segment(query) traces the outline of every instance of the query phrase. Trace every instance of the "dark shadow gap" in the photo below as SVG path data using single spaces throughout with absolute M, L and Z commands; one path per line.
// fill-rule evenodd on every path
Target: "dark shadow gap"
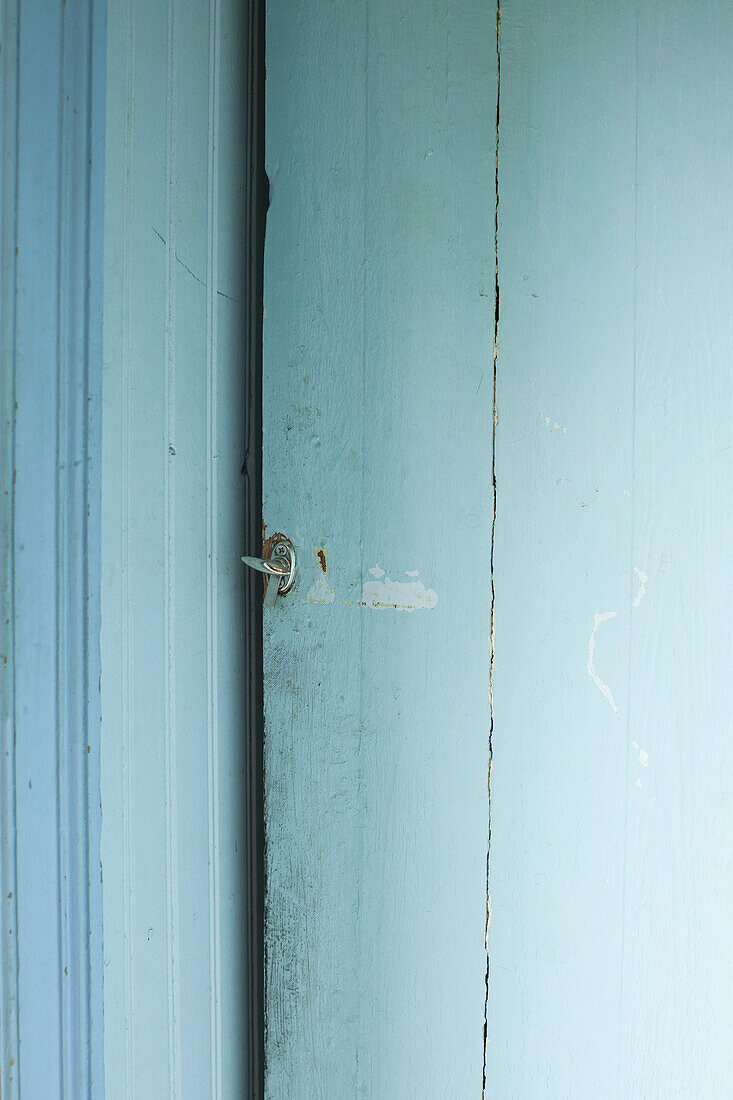
M 265 171 L 265 0 L 249 0 L 247 15 L 247 67 L 245 115 L 248 127 L 245 166 L 245 284 L 247 297 L 245 311 L 245 392 L 246 396 L 243 476 L 244 480 L 245 527 L 242 552 L 259 555 L 262 541 L 262 338 L 264 245 L 269 186 Z M 246 943 L 248 992 L 248 1071 L 250 1100 L 261 1100 L 264 1096 L 265 1064 L 265 954 L 264 931 L 265 887 L 264 785 L 263 760 L 264 719 L 262 639 L 262 580 L 260 574 L 245 569 L 246 694 L 245 735 L 245 784 L 248 878 Z

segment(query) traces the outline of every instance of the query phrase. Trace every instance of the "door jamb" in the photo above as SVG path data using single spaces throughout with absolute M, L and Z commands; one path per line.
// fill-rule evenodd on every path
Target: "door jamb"
M 262 338 L 264 247 L 266 215 L 269 202 L 269 183 L 265 170 L 265 0 L 250 0 L 247 52 L 248 125 L 247 160 L 245 167 L 246 222 L 245 279 L 247 298 L 245 321 L 245 362 L 247 394 L 245 456 L 242 472 L 245 483 L 245 552 L 259 555 L 262 535 Z M 264 938 L 265 884 L 264 785 L 263 752 L 264 718 L 262 642 L 262 583 L 259 574 L 245 570 L 247 673 L 246 677 L 247 712 L 245 716 L 248 877 L 247 934 L 247 970 L 249 977 L 248 1056 L 252 1099 L 264 1098 L 265 945 Z

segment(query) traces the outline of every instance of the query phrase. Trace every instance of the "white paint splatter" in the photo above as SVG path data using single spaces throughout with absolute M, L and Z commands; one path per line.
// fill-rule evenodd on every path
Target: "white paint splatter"
M 646 587 L 648 579 L 648 575 L 635 566 L 634 570 L 639 581 L 639 586 L 632 603 L 633 608 L 639 607 L 643 598 L 646 593 Z
M 601 623 L 616 617 L 618 613 L 615 610 L 603 613 L 594 615 L 594 625 L 589 638 L 587 668 L 588 673 L 601 692 L 610 704 L 614 712 L 618 715 L 618 709 L 609 686 L 601 679 L 596 670 L 594 660 L 596 642 L 595 637 L 598 628 Z
M 642 787 L 642 782 L 640 778 L 637 778 L 636 781 L 636 785 L 640 790 Z
M 415 578 L 419 577 L 419 571 L 417 570 L 405 570 L 405 575 Z
M 364 582 L 362 586 L 362 605 L 377 610 L 389 609 L 393 610 L 412 611 L 420 609 L 432 609 L 439 602 L 435 590 L 425 588 L 422 582 L 415 580 L 408 582 L 393 581 L 378 566 L 368 571 L 378 579 Z
M 330 586 L 324 577 L 320 577 L 317 581 L 310 589 L 305 598 L 304 602 L 316 604 L 328 604 L 333 603 L 335 596 L 334 590 Z

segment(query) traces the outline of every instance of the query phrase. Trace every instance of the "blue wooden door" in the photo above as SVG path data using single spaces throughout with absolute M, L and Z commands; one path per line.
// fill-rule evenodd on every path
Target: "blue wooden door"
M 268 536 L 282 530 L 297 546 L 300 582 L 265 615 L 267 899 L 267 1096 L 272 1097 L 479 1097 L 483 1074 L 491 587 L 495 120 L 496 68 L 494 14 L 487 6 L 437 0 L 422 4 L 368 0 L 346 3 L 269 3 L 267 46 L 267 166 L 270 182 L 264 297 L 264 515 Z
M 731 56 L 733 15 L 728 4 L 508 0 L 498 12 L 464 2 L 276 3 L 268 7 L 267 148 L 271 195 L 266 251 L 264 350 L 264 468 L 266 533 L 286 532 L 299 550 L 299 585 L 265 614 L 267 895 L 267 1093 L 268 1097 L 727 1097 L 733 1095 L 731 968 L 731 621 L 730 486 L 733 439 L 730 302 L 733 297 Z

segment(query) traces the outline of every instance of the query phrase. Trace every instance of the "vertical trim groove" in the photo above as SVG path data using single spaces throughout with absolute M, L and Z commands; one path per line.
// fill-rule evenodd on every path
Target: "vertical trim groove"
M 123 855 L 123 939 L 125 986 L 125 1081 L 127 1097 L 134 1100 L 135 1086 L 133 1053 L 135 1046 L 135 1014 L 133 1010 L 135 979 L 133 930 L 135 909 L 135 874 L 132 837 L 132 819 L 134 815 L 134 793 L 132 781 L 132 709 L 133 687 L 131 676 L 133 640 L 132 636 L 132 609 L 130 596 L 131 536 L 129 521 L 121 526 L 120 567 L 122 619 L 121 624 L 122 691 L 121 696 Z M 125 147 L 125 177 L 123 203 L 123 254 L 122 299 L 123 326 L 121 374 L 122 391 L 121 426 L 122 431 L 121 478 L 121 508 L 123 518 L 130 514 L 131 404 L 131 267 L 132 183 L 134 167 L 134 108 L 133 93 L 135 69 L 135 0 L 126 0 L 126 73 L 125 96 L 126 118 Z
M 64 278 L 64 264 L 73 265 L 75 257 L 69 255 L 67 177 L 69 109 L 66 100 L 68 83 L 66 47 L 67 11 L 65 5 L 60 18 L 60 47 L 61 62 L 58 87 L 59 133 L 56 170 L 57 217 L 56 266 L 57 299 L 56 304 L 57 411 L 55 448 L 56 490 L 55 496 L 56 574 L 66 582 L 56 585 L 56 629 L 58 640 L 56 652 L 56 725 L 58 736 L 56 764 L 56 807 L 59 944 L 58 966 L 59 974 L 70 959 L 69 931 L 64 916 L 73 905 L 63 851 L 70 846 L 66 828 L 69 811 L 63 779 L 64 760 L 69 766 L 73 752 L 73 715 L 70 711 L 67 678 L 73 659 L 69 654 L 69 640 L 67 633 L 69 610 L 67 604 L 70 549 L 63 498 L 65 491 L 75 491 L 66 467 L 75 453 L 74 425 L 69 423 L 73 411 L 69 406 L 69 367 L 64 352 L 68 336 L 65 323 L 70 304 Z M 67 983 L 61 983 L 58 1009 L 59 1045 L 60 1056 L 59 1073 L 61 1094 L 65 1095 L 71 1075 L 65 1064 L 71 1052 L 67 1049 L 66 1034 L 74 1025 L 70 1020 L 69 989 Z
M 15 790 L 15 668 L 14 536 L 16 396 L 16 333 L 18 149 L 18 104 L 19 0 L 6 0 L 2 7 L 2 53 L 0 60 L 3 111 L 0 145 L 2 149 L 0 228 L 0 409 L 2 425 L 0 459 L 0 474 L 2 479 L 1 546 L 3 612 L 0 621 L 2 651 L 0 658 L 0 817 L 0 884 L 3 913 L 0 964 L 0 1094 L 7 1100 L 18 1097 L 19 1052 L 18 999 L 17 809 Z
M 179 882 L 178 818 L 175 697 L 176 681 L 174 634 L 175 626 L 175 464 L 170 461 L 169 444 L 175 437 L 175 309 L 174 276 L 176 252 L 175 226 L 176 134 L 177 121 L 176 98 L 176 0 L 168 0 L 167 49 L 166 142 L 166 252 L 165 353 L 165 431 L 162 443 L 162 459 L 164 471 L 164 497 L 165 671 L 164 693 L 166 710 L 165 733 L 166 795 L 166 934 L 168 946 L 168 1055 L 171 1098 L 182 1096 L 177 1002 L 179 981 L 178 930 Z
M 211 1008 L 211 1097 L 218 1097 L 221 1078 L 220 966 L 219 869 L 219 816 L 218 735 L 217 590 L 217 326 L 218 218 L 218 144 L 217 140 L 219 111 L 219 0 L 210 0 L 209 49 L 208 194 L 207 221 L 207 465 L 207 652 L 208 758 L 209 872 L 209 912 Z

